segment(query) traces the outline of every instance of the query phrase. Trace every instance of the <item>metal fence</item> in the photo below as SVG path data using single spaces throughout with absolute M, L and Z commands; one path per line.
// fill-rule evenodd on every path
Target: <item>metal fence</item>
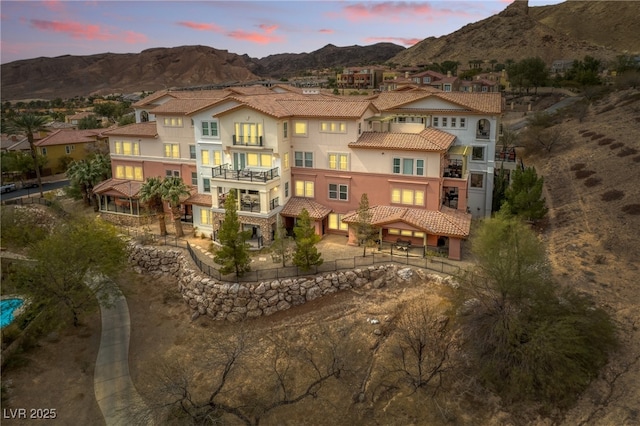
M 256 282 L 312 275 L 363 268 L 383 264 L 395 264 L 424 269 L 451 275 L 457 275 L 460 271 L 460 267 L 451 263 L 446 259 L 437 257 L 421 255 L 422 250 L 413 253 L 409 251 L 399 253 L 377 252 L 372 252 L 364 256 L 357 256 L 332 260 L 326 260 L 320 265 L 312 266 L 310 270 L 304 270 L 296 266 L 291 266 L 257 269 L 247 271 L 237 278 L 235 273 L 227 274 L 222 274 L 217 266 L 212 265 L 213 260 L 204 257 L 204 253 L 194 249 L 188 241 L 171 235 L 163 236 L 157 235 L 143 229 L 133 228 L 126 228 L 126 233 L 143 244 L 172 246 L 186 249 L 193 261 L 201 272 L 217 280 L 227 282 Z

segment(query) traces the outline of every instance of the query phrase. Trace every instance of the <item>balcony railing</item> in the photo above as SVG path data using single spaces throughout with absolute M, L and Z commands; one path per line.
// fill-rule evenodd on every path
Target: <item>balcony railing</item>
M 495 161 L 506 162 L 516 162 L 516 154 L 515 150 L 512 149 L 512 150 L 496 152 L 495 157 Z
M 463 170 L 463 164 L 462 160 L 449 160 L 448 164 L 444 167 L 444 177 L 462 178 Z
M 247 168 L 240 170 L 234 170 L 232 164 L 226 164 L 212 168 L 212 178 L 214 179 L 237 180 L 255 182 L 267 182 L 279 177 L 279 168 L 256 170 Z
M 279 206 L 279 197 L 276 197 L 270 200 L 270 210 L 272 210 Z
M 235 133 L 232 137 L 233 145 L 236 146 L 259 146 L 259 147 L 263 146 L 263 136 L 255 136 L 235 135 Z

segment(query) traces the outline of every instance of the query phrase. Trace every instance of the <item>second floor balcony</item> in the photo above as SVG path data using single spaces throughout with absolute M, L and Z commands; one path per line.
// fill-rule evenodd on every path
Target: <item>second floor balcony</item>
M 517 158 L 516 157 L 516 152 L 514 148 L 506 149 L 502 148 L 504 149 L 497 149 L 495 155 L 495 161 L 500 162 L 516 162 Z
M 232 137 L 232 142 L 234 146 L 248 146 L 263 147 L 263 136 L 256 136 L 238 135 L 234 134 Z
M 265 183 L 279 177 L 279 168 L 265 169 L 258 169 L 246 168 L 239 170 L 234 169 L 231 164 L 223 164 L 223 165 L 212 168 L 212 179 L 236 180 L 240 181 L 259 182 Z

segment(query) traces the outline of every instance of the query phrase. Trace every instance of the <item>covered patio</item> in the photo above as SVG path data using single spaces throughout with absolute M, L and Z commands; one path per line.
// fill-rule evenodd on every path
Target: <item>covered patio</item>
M 451 260 L 461 260 L 462 241 L 469 236 L 471 221 L 471 215 L 462 211 L 442 206 L 440 211 L 390 206 L 375 206 L 370 208 L 372 216 L 371 224 L 377 228 L 379 233 L 378 241 L 380 250 L 388 250 L 392 253 L 426 256 L 431 253 L 443 254 Z M 357 246 L 358 242 L 356 231 L 358 220 L 358 213 L 354 212 L 343 217 L 343 222 L 349 224 L 349 237 L 348 244 Z

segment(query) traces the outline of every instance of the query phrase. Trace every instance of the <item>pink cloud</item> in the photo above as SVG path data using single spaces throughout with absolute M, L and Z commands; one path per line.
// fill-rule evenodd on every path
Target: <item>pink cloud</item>
M 278 26 L 276 25 L 272 25 L 260 24 L 258 27 L 266 33 L 269 34 L 278 29 Z
M 271 35 L 254 32 L 248 32 L 241 30 L 237 30 L 228 33 L 227 36 L 236 39 L 248 41 L 259 44 L 267 44 L 277 42 L 281 42 L 285 40 L 282 37 L 278 36 L 271 36 Z
M 391 37 L 369 37 L 364 40 L 368 43 L 390 42 L 407 46 L 412 46 L 423 40 L 419 38 L 413 38 Z
M 437 17 L 441 17 L 450 16 L 455 17 L 470 16 L 467 12 L 448 9 L 438 9 L 425 2 L 386 1 L 384 2 L 364 2 L 351 4 L 344 7 L 341 15 L 334 14 L 333 17 L 344 17 L 351 22 L 369 20 L 384 20 L 397 22 L 398 21 L 409 18 L 427 19 L 431 20 Z
M 64 11 L 65 7 L 65 6 L 62 1 L 56 0 L 45 0 L 43 3 L 45 7 L 46 8 L 54 12 L 60 12 Z
M 176 24 L 182 26 L 192 29 L 201 31 L 223 32 L 223 29 L 215 24 L 201 23 L 189 21 L 181 21 Z
M 143 34 L 129 31 L 119 34 L 114 34 L 99 25 L 91 24 L 85 24 L 80 22 L 72 21 L 63 22 L 59 21 L 50 21 L 31 19 L 30 22 L 31 26 L 39 30 L 65 34 L 75 39 L 108 41 L 115 40 L 123 41 L 127 43 L 143 43 L 147 41 L 147 37 Z
M 334 30 L 328 29 L 321 29 L 317 32 L 324 34 L 333 34 L 334 32 Z

